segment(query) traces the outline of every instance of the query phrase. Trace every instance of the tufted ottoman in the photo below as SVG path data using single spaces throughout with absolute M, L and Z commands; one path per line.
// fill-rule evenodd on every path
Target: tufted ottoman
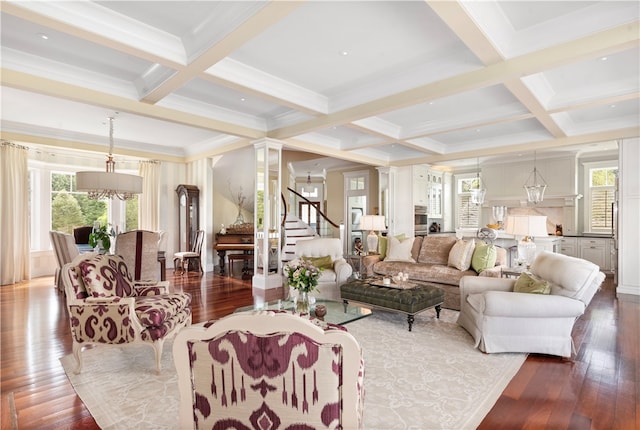
M 355 302 L 378 308 L 395 311 L 407 314 L 408 328 L 411 331 L 415 315 L 428 309 L 435 307 L 437 318 L 439 318 L 441 306 L 444 301 L 444 291 L 438 287 L 425 283 L 418 283 L 414 288 L 403 289 L 383 286 L 369 279 L 356 279 L 346 283 L 341 286 L 341 297 L 346 307 L 349 302 Z

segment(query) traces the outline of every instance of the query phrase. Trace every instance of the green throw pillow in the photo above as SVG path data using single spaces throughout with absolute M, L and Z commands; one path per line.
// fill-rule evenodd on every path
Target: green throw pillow
M 386 236 L 378 235 L 378 252 L 381 256 L 379 257 L 381 261 L 385 259 L 387 251 L 388 243 L 388 241 Z M 406 238 L 404 233 L 395 236 L 398 240 L 402 241 Z
M 331 269 L 333 266 L 333 262 L 331 256 L 327 255 L 328 256 L 316 257 L 307 257 L 303 256 L 302 258 L 306 261 L 312 264 L 319 269 Z
M 493 268 L 495 264 L 497 257 L 497 252 L 495 246 L 492 244 L 487 244 L 483 242 L 479 242 L 475 247 L 473 254 L 471 266 L 477 273 L 479 273 L 486 269 Z
M 514 292 L 526 293 L 541 294 L 550 294 L 551 288 L 549 282 L 545 281 L 525 272 L 519 276 L 515 284 L 514 288 Z

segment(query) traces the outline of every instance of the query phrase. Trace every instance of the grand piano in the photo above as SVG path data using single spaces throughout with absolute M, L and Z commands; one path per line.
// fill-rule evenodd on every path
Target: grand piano
M 232 263 L 236 260 L 243 260 L 242 279 L 250 279 L 253 271 L 253 265 L 249 265 L 249 261 L 253 261 L 254 243 L 254 231 L 249 232 L 228 232 L 224 234 L 216 233 L 216 242 L 213 249 L 218 253 L 220 264 L 220 275 L 225 275 L 225 255 L 229 261 L 229 273 L 232 273 Z M 228 256 L 227 255 L 228 250 L 230 252 Z

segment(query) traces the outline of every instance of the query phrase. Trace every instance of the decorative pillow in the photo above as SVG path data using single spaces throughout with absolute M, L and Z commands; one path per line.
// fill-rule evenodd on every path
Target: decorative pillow
M 414 237 L 404 239 L 400 240 L 393 236 L 388 238 L 388 247 L 387 254 L 384 261 L 392 261 L 415 262 L 411 255 L 412 248 L 414 240 Z
M 456 238 L 447 236 L 437 235 L 429 236 L 424 237 L 418 258 L 418 263 L 424 263 L 442 265 L 447 266 L 449 254 L 451 249 L 456 242 Z
M 380 260 L 384 260 L 386 256 L 387 252 L 388 244 L 388 236 L 378 235 L 378 252 L 380 255 Z M 402 240 L 405 239 L 405 234 L 403 233 L 395 236 L 398 240 Z
M 79 263 L 80 271 L 87 292 L 90 297 L 109 297 L 113 296 L 122 297 L 134 296 L 134 291 L 132 277 L 122 257 L 117 255 L 98 255 L 88 260 L 85 260 Z
M 331 256 L 327 255 L 328 256 L 316 257 L 309 257 L 303 256 L 302 259 L 313 265 L 319 269 L 333 269 L 333 262 Z
M 484 270 L 494 267 L 497 257 L 497 252 L 495 246 L 492 244 L 487 244 L 483 242 L 478 242 L 480 243 L 476 244 L 473 253 L 471 265 L 473 269 L 478 273 L 482 272 Z
M 471 265 L 472 255 L 473 257 L 475 243 L 474 238 L 470 240 L 457 240 L 455 244 L 449 253 L 448 266 L 457 268 L 458 270 L 463 271 L 468 270 Z
M 514 292 L 526 293 L 541 294 L 550 294 L 551 287 L 549 282 L 536 277 L 529 273 L 525 272 L 520 275 L 516 281 L 514 288 Z

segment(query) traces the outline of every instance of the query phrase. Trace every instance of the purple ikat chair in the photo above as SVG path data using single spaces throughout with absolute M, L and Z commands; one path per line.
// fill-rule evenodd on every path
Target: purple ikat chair
M 191 295 L 181 292 L 169 293 L 169 282 L 156 282 L 135 283 L 127 265 L 121 256 L 86 253 L 78 256 L 70 263 L 64 265 L 60 273 L 64 282 L 73 343 L 73 353 L 77 364 L 76 373 L 80 373 L 82 366 L 82 357 L 81 352 L 84 346 L 93 345 L 108 345 L 123 346 L 129 344 L 147 344 L 155 349 L 156 372 L 160 372 L 160 360 L 165 340 L 176 334 L 180 328 L 191 324 Z
M 364 394 L 363 389 L 364 365 L 361 348 L 355 338 L 342 327 L 329 325 L 285 312 L 262 311 L 233 314 L 210 324 L 192 326 L 181 330 L 174 341 L 173 354 L 178 376 L 180 395 L 180 429 L 249 428 L 265 430 L 294 428 L 315 429 L 360 429 L 362 423 Z

